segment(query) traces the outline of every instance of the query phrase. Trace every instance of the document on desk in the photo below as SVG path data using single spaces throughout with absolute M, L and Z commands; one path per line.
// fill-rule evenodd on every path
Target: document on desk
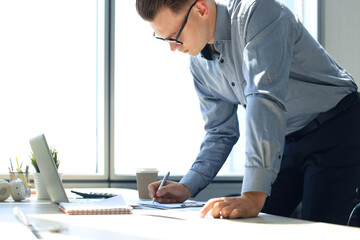
M 132 207 L 127 204 L 121 194 L 113 197 L 105 199 L 99 201 L 73 202 L 63 202 L 59 204 L 59 208 L 67 214 L 70 215 L 86 215 L 109 214 L 128 214 L 132 213 Z
M 205 202 L 190 201 L 186 201 L 182 203 L 161 203 L 149 201 L 140 201 L 137 203 L 141 206 L 149 207 L 153 208 L 166 210 L 167 209 L 189 208 L 192 207 L 203 207 L 205 204 Z

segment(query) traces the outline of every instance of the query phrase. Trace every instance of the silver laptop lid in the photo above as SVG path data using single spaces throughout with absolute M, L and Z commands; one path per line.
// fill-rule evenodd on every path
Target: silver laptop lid
M 50 197 L 51 201 L 56 203 L 65 202 L 69 202 L 67 195 L 61 181 L 50 151 L 44 135 L 43 134 L 31 139 L 30 140 L 30 144 L 40 171 L 42 180 L 45 187 Z

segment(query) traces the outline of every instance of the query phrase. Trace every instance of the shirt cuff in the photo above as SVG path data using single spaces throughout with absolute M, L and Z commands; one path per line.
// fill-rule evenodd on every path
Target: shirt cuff
M 268 169 L 260 168 L 245 168 L 244 179 L 243 177 L 242 193 L 253 191 L 258 191 L 266 193 L 268 195 L 270 195 L 273 182 L 274 182 L 277 176 L 275 172 Z
M 192 197 L 194 197 L 203 189 L 209 184 L 201 175 L 195 171 L 191 170 L 189 170 L 187 174 L 180 180 L 180 183 L 185 185 L 190 191 L 192 195 Z

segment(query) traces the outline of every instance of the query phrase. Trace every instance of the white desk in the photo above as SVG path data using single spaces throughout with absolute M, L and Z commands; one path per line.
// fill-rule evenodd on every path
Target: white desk
M 360 229 L 329 224 L 311 222 L 262 214 L 255 218 L 230 220 L 226 219 L 199 218 L 199 209 L 164 210 L 134 209 L 133 214 L 119 215 L 67 215 L 58 210 L 58 205 L 45 201 L 39 201 L 34 197 L 25 201 L 16 203 L 11 200 L 0 204 L 0 229 L 3 236 L 17 236 L 13 239 L 36 239 L 31 231 L 17 221 L 12 212 L 15 206 L 20 207 L 28 217 L 31 223 L 35 223 L 41 226 L 49 226 L 60 223 L 68 228 L 67 232 L 60 233 L 52 233 L 40 232 L 41 236 L 46 239 L 200 239 L 243 239 L 248 236 L 252 239 L 274 239 L 278 240 L 285 239 L 360 239 Z M 138 196 L 136 191 L 123 189 L 110 189 L 111 192 L 121 193 L 125 199 L 134 199 Z

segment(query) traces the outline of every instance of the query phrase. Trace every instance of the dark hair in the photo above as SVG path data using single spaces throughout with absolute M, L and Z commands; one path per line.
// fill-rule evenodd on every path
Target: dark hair
M 136 9 L 138 13 L 144 20 L 148 21 L 152 21 L 159 10 L 163 7 L 169 7 L 172 11 L 176 13 L 180 12 L 183 8 L 191 0 L 136 0 Z

